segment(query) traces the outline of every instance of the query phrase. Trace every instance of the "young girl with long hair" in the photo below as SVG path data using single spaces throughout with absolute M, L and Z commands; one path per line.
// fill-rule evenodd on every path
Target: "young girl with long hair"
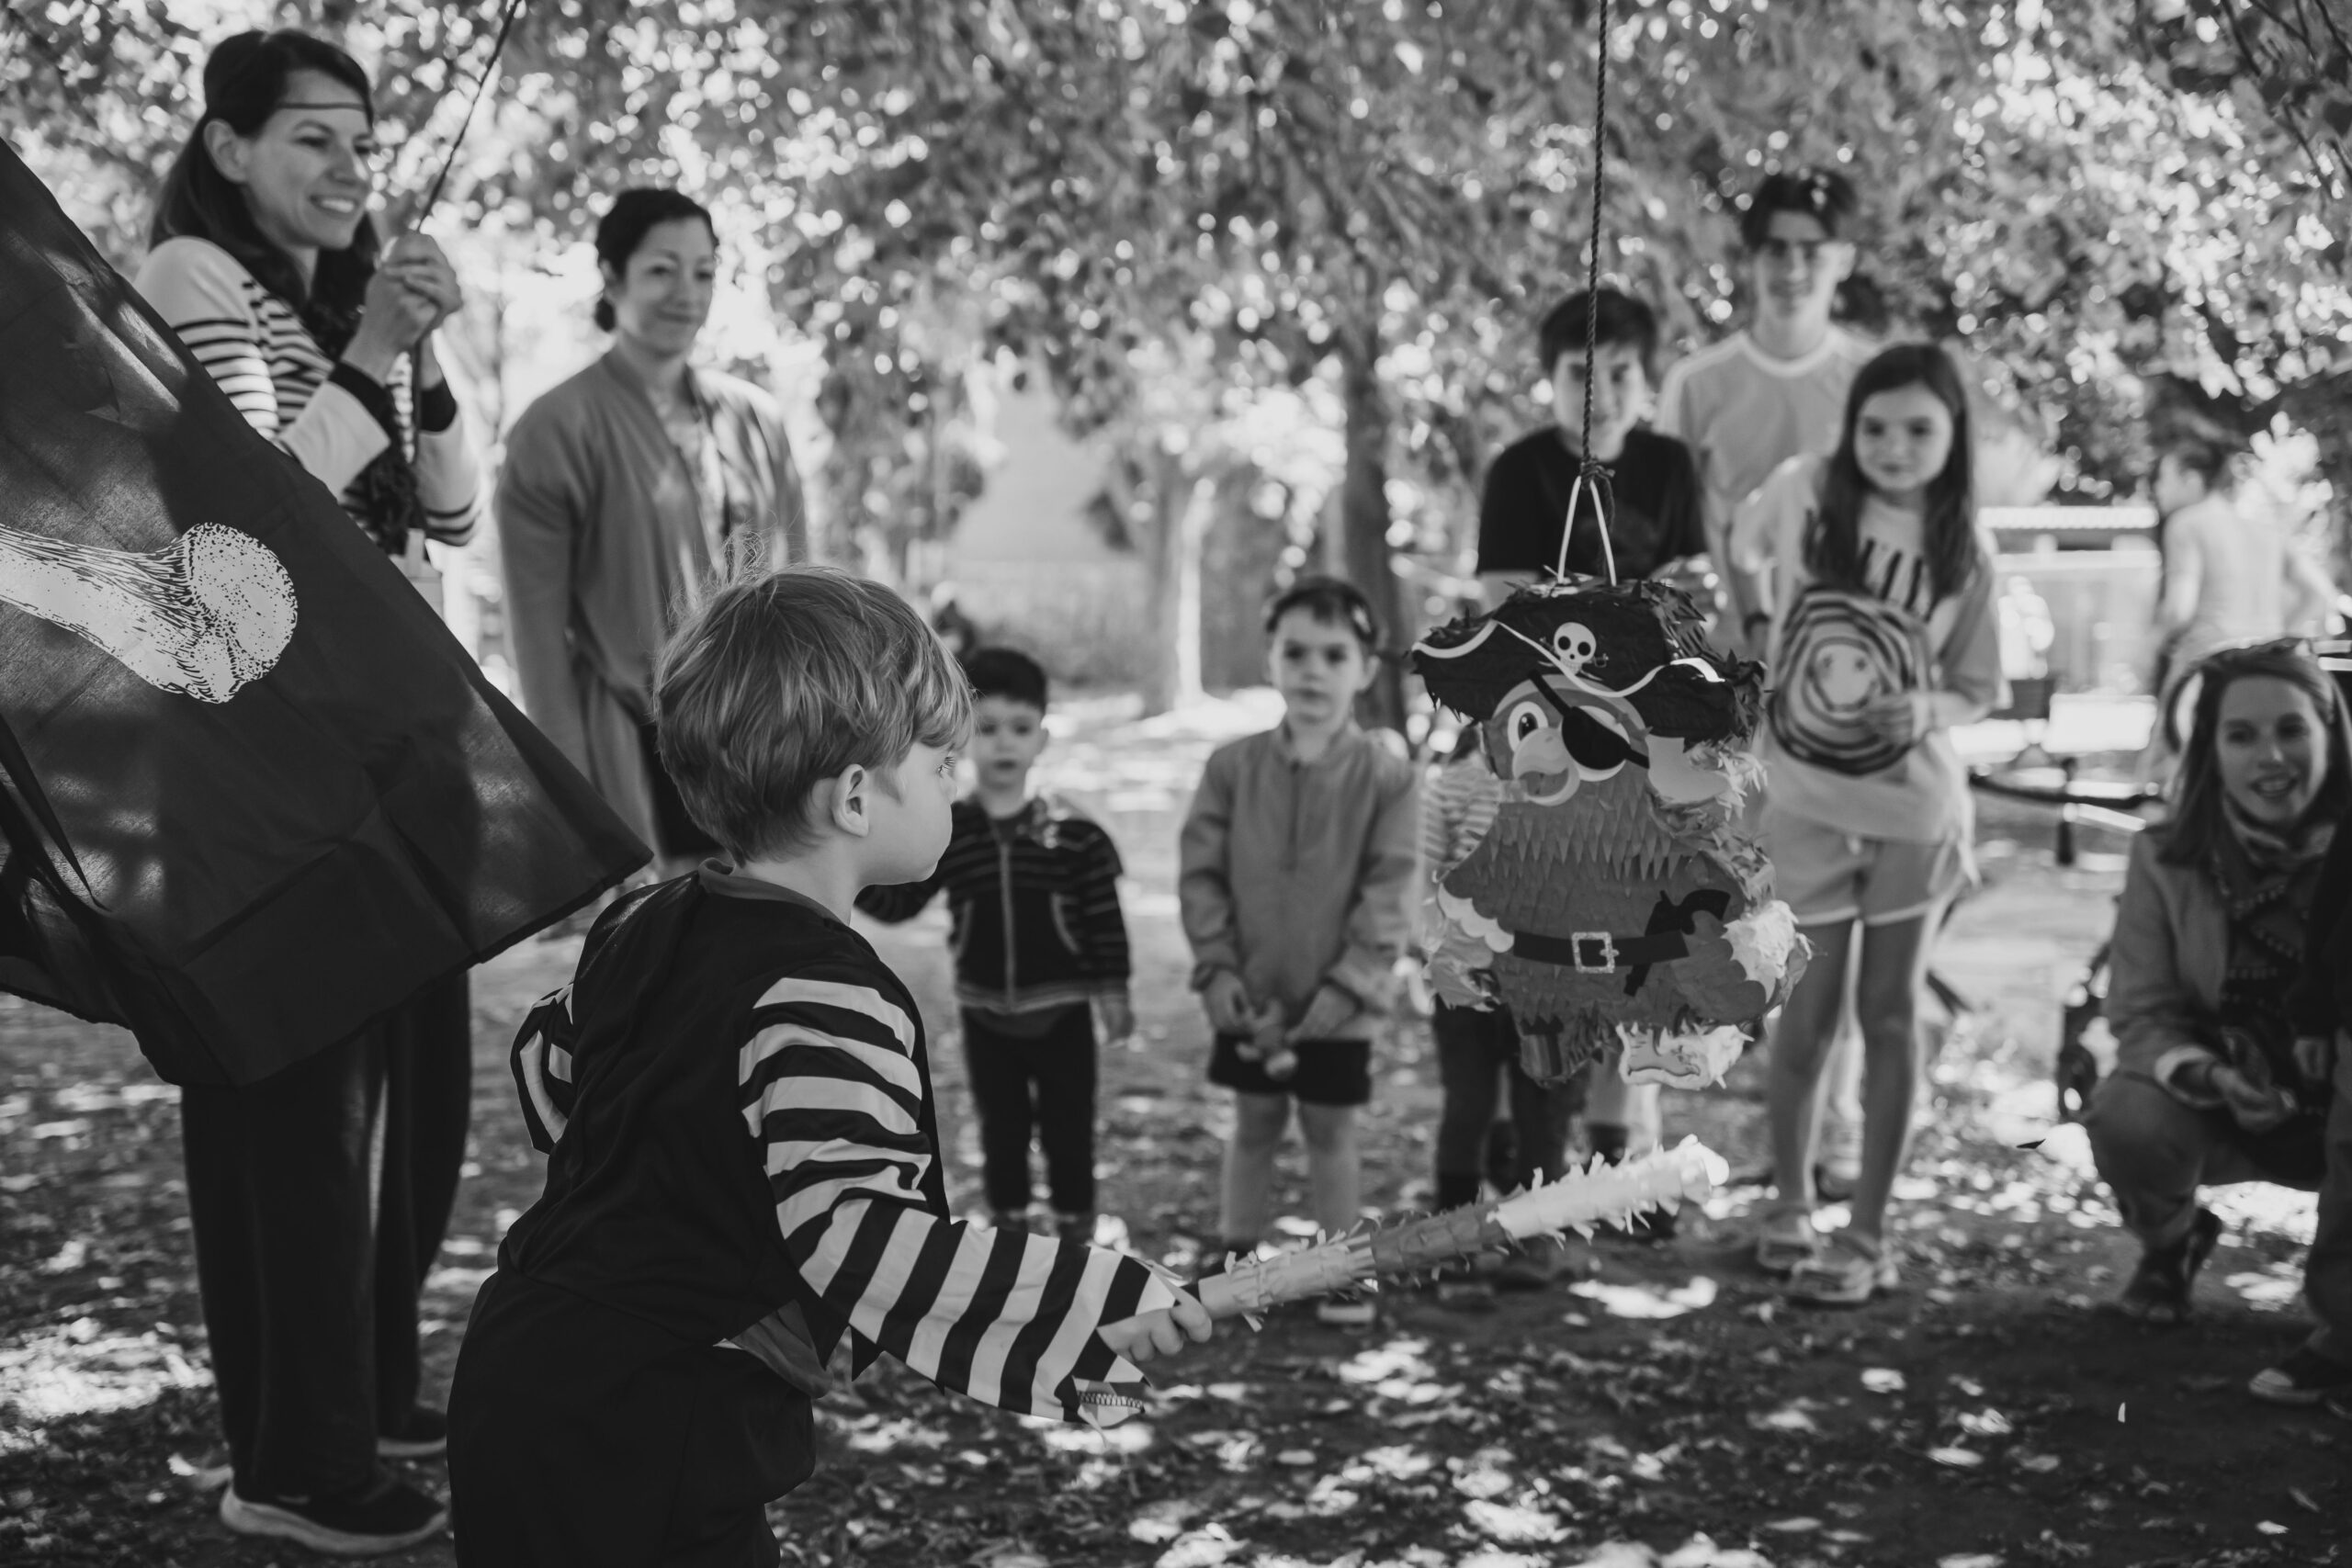
M 1758 491 L 1740 534 L 1763 547 L 1744 570 L 1770 572 L 1771 698 L 1762 751 L 1770 772 L 1762 833 L 1781 895 L 1792 906 L 1815 955 L 1774 1032 L 1769 1094 L 1778 1197 L 1758 1237 L 1758 1263 L 1792 1274 L 1792 1294 L 1818 1303 L 1856 1304 L 1897 1282 L 1896 1262 L 1883 1236 L 1888 1195 L 1907 1148 L 1920 1063 L 1917 1016 L 1933 937 L 1951 899 L 1973 881 L 1973 810 L 1951 729 L 1982 716 L 1999 698 L 2001 681 L 1991 556 L 1974 519 L 1967 397 L 1952 363 L 1939 348 L 1920 343 L 1883 350 L 1855 378 L 1834 455 L 1792 458 Z M 1854 944 L 1860 943 L 1857 1001 L 1865 1051 L 1861 1169 L 1847 1227 L 1825 1238 L 1815 1230 L 1814 1150 L 1824 1057 L 1836 1024 L 1839 988 Z

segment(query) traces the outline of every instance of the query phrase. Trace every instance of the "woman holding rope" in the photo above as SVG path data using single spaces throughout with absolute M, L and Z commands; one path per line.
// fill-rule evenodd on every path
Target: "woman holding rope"
M 440 1452 L 447 1439 L 442 1412 L 420 1404 L 416 1303 L 454 1201 L 469 1114 L 469 1006 L 463 973 L 435 982 L 348 1039 L 254 1086 L 185 1089 L 182 1101 L 189 1202 L 208 1335 L 233 1474 L 220 1510 L 230 1528 L 348 1555 L 398 1550 L 442 1530 L 447 1509 L 384 1461 Z M 249 421 L 336 494 L 369 538 L 416 570 L 422 539 L 461 543 L 479 514 L 479 471 L 430 335 L 461 303 L 459 285 L 437 245 L 412 233 L 381 256 L 368 215 L 375 145 L 369 78 L 342 49 L 298 31 L 246 32 L 219 45 L 205 67 L 205 112 L 165 181 L 139 288 Z

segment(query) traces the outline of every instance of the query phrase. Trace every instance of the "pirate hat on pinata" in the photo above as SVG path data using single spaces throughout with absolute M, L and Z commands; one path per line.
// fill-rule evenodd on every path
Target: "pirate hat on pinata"
M 1412 650 L 1411 662 L 1435 701 L 1475 720 L 1485 721 L 1507 694 L 1533 677 L 1566 682 L 1591 695 L 1628 705 L 1650 735 L 1696 744 L 1741 745 L 1754 734 L 1761 714 L 1763 666 L 1717 653 L 1705 642 L 1703 616 L 1685 591 L 1646 580 L 1613 584 L 1588 579 L 1522 588 L 1488 614 L 1457 619 L 1428 634 Z

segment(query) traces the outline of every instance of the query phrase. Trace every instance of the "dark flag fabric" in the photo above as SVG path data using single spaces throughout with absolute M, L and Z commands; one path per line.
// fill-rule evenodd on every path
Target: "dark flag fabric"
M 481 961 L 582 906 L 646 862 L 648 852 L 548 739 L 494 689 L 393 563 L 370 545 L 325 488 L 252 429 L 124 278 L 108 267 L 12 150 L 0 142 L 0 987 L 86 1018 L 127 1024 L 161 1076 L 184 1084 L 248 1084 L 334 1043 L 434 979 Z

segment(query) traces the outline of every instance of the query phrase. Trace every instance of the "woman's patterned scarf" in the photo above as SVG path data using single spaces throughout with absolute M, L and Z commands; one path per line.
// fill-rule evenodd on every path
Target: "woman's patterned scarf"
M 2300 969 L 2306 922 L 2322 861 L 2334 834 L 2335 822 L 2322 818 L 2285 834 L 2250 819 L 2224 796 L 2223 806 L 2228 831 L 2217 836 L 2213 872 L 2224 902 L 2229 928 L 2228 956 L 2221 1000 L 2221 1022 L 2250 1030 L 2269 1055 L 2275 1043 L 2290 1082 L 2293 1073 L 2284 1055 L 2291 1036 L 2283 997 Z

